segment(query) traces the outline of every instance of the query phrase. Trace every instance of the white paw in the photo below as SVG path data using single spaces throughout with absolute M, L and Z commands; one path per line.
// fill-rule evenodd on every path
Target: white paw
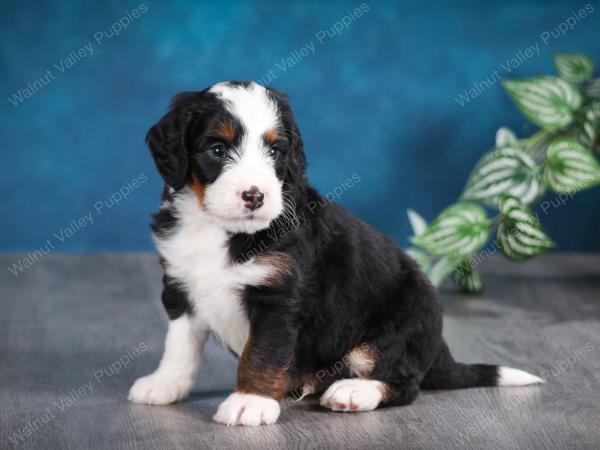
M 240 393 L 234 392 L 224 401 L 220 405 L 213 419 L 217 422 L 231 426 L 237 425 L 252 426 L 275 424 L 280 414 L 280 404 L 274 399 L 257 395 Z
M 332 384 L 321 397 L 320 402 L 321 405 L 334 411 L 352 412 L 359 411 L 369 411 L 375 409 L 379 404 L 383 397 L 383 391 L 384 385 L 380 381 L 361 379 L 343 379 Z
M 156 372 L 147 376 L 137 379 L 129 391 L 128 399 L 135 403 L 154 405 L 164 405 L 172 403 L 182 399 L 188 395 L 194 381 L 186 377 L 185 379 L 179 378 L 175 378 L 171 375 L 165 374 L 161 374 Z

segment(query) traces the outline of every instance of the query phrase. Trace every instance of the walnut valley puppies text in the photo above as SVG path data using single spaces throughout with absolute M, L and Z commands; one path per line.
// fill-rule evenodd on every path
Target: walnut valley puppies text
M 136 21 L 141 17 L 148 12 L 148 8 L 144 3 L 140 3 L 136 8 L 126 11 L 124 15 L 108 26 L 104 29 L 96 31 L 89 40 L 78 47 L 70 50 L 55 61 L 43 74 L 20 89 L 14 92 L 8 97 L 8 101 L 15 107 L 20 105 L 30 98 L 34 96 L 59 76 L 71 70 L 84 60 L 94 55 L 97 48 L 101 47 L 112 39 L 122 35 Z
M 63 243 L 77 235 L 83 230 L 92 227 L 97 219 L 107 211 L 128 199 L 130 195 L 148 181 L 148 176 L 144 173 L 140 173 L 139 175 L 128 181 L 117 190 L 105 197 L 94 202 L 91 209 L 84 213 L 70 220 L 58 229 L 54 231 L 50 237 L 38 248 L 32 252 L 28 252 L 24 257 L 13 263 L 8 267 L 8 271 L 16 277 L 39 261 Z
M 100 368 L 94 372 L 92 379 L 73 387 L 66 393 L 62 393 L 40 412 L 31 420 L 24 423 L 20 426 L 7 434 L 8 439 L 15 446 L 25 441 L 38 431 L 83 399 L 93 396 L 104 380 L 114 376 L 119 375 L 126 370 L 133 361 L 141 356 L 148 350 L 148 346 L 142 342 L 128 350 L 119 359 L 114 361 L 109 365 Z
M 281 75 L 296 65 L 305 58 L 316 54 L 318 47 L 325 45 L 328 41 L 341 35 L 349 29 L 356 21 L 370 10 L 370 6 L 366 3 L 361 3 L 359 6 L 349 11 L 341 18 L 329 26 L 314 33 L 314 38 L 299 47 L 294 49 L 288 54 L 284 56 L 270 68 L 264 76 L 258 80 L 259 83 L 268 86 Z
M 462 107 L 470 103 L 500 81 L 507 74 L 511 74 L 528 61 L 540 55 L 544 49 L 573 31 L 584 20 L 595 12 L 595 8 L 592 4 L 588 3 L 581 8 L 573 11 L 570 15 L 559 22 L 553 27 L 542 31 L 536 40 L 529 45 L 516 50 L 502 61 L 486 78 L 477 81 L 458 95 L 454 97 L 454 101 Z

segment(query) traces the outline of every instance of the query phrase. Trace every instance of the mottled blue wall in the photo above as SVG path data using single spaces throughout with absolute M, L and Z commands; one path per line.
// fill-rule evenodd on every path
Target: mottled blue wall
M 136 250 L 152 248 L 148 226 L 150 213 L 157 207 L 161 185 L 143 141 L 147 128 L 160 117 L 173 93 L 201 88 L 224 79 L 250 79 L 266 81 L 290 94 L 306 144 L 310 179 L 321 191 L 329 191 L 357 172 L 363 181 L 343 193 L 339 201 L 351 211 L 405 244 L 410 232 L 404 209 L 413 207 L 430 219 L 459 195 L 469 171 L 481 153 L 492 145 L 496 128 L 505 124 L 520 133 L 532 132 L 497 83 L 462 107 L 454 98 L 498 70 L 501 76 L 527 76 L 553 71 L 552 52 L 582 50 L 600 62 L 600 5 L 591 1 L 594 11 L 562 36 L 543 42 L 541 34 L 550 32 L 589 2 L 508 1 L 496 2 L 366 2 L 369 10 L 334 37 L 317 38 L 362 2 L 156 2 L 149 0 L 133 15 L 140 2 L 3 2 L 0 8 L 1 81 L 0 132 L 1 250 L 34 250 L 49 243 L 58 251 Z M 541 219 L 562 250 L 600 249 L 600 190 L 583 193 Z M 500 67 L 508 59 L 536 44 L 540 55 L 527 58 L 510 74 Z M 130 197 L 109 208 L 111 195 L 129 183 Z M 118 35 L 109 38 L 111 24 L 128 15 L 129 26 Z M 21 102 L 13 96 L 38 80 L 35 95 Z M 88 45 L 71 67 L 60 61 Z M 68 225 L 87 215 L 80 225 Z M 281 62 L 290 56 L 296 64 Z M 95 207 L 106 201 L 99 213 Z

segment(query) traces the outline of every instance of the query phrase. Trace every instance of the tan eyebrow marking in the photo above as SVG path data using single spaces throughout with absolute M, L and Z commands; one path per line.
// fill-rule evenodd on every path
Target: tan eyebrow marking
M 236 134 L 236 129 L 234 124 L 230 121 L 219 123 L 215 129 L 215 136 L 220 138 L 229 143 L 231 143 L 235 140 Z
M 277 129 L 273 128 L 268 130 L 262 135 L 264 139 L 267 144 L 271 145 L 275 144 L 279 136 Z

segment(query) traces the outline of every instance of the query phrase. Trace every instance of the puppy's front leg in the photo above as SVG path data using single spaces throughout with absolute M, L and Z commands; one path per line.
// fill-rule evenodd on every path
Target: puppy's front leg
M 280 415 L 280 403 L 284 396 L 293 355 L 297 333 L 297 329 L 289 311 L 282 305 L 263 305 L 251 307 L 251 328 L 250 335 L 240 359 L 236 389 L 219 407 L 213 419 L 223 424 L 253 426 L 275 423 Z

